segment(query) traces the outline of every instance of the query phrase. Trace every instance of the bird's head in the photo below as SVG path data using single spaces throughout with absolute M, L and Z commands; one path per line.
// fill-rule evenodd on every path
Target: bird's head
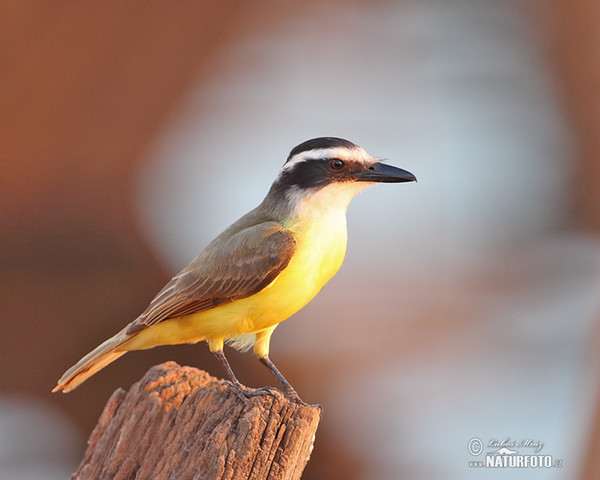
M 308 204 L 322 208 L 346 208 L 351 199 L 364 188 L 375 183 L 395 183 L 416 181 L 416 177 L 408 171 L 385 164 L 370 155 L 362 148 L 347 140 L 334 137 L 319 137 L 304 142 L 293 148 L 273 184 L 267 198 L 280 202 L 290 203 L 294 207 L 304 207 Z

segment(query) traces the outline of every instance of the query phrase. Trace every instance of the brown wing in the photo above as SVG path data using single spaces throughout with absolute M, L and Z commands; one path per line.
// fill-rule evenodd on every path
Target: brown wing
M 269 285 L 289 263 L 296 249 L 296 242 L 292 235 L 282 230 L 277 222 L 266 222 L 245 229 L 228 237 L 221 236 L 203 251 L 184 269 L 167 284 L 152 301 L 146 310 L 127 328 L 127 333 L 131 334 L 169 318 L 174 318 L 198 312 L 253 295 Z

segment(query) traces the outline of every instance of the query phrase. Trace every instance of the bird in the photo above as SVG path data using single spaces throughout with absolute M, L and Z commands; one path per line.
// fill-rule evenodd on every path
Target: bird
M 242 400 L 265 393 L 266 387 L 256 389 L 245 386 L 237 379 L 224 354 L 224 343 L 240 351 L 253 350 L 255 355 L 271 372 L 282 387 L 286 397 L 296 402 L 304 403 L 290 383 L 281 373 L 269 357 L 270 339 L 277 326 L 305 306 L 339 270 L 345 257 L 347 242 L 346 210 L 353 197 L 368 186 L 378 183 L 412 182 L 418 180 L 411 172 L 384 163 L 350 141 L 336 137 L 318 137 L 303 142 L 292 149 L 265 197 L 259 205 L 223 231 L 161 289 L 142 314 L 88 354 L 63 374 L 53 391 L 71 391 L 97 372 L 129 351 L 141 350 L 163 345 L 205 342 L 224 368 L 235 392 Z

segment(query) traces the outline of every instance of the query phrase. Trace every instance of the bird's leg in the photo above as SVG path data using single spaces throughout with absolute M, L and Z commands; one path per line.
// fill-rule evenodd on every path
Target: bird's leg
M 237 378 L 234 373 L 222 350 L 217 350 L 213 352 L 225 370 L 231 381 L 235 387 L 241 389 L 245 387 Z
M 271 372 L 275 377 L 280 384 L 284 387 L 286 397 L 295 402 L 304 405 L 308 405 L 302 401 L 297 393 L 290 383 L 286 379 L 271 360 L 267 354 L 263 356 L 258 358 Z
M 271 390 L 266 388 L 262 389 L 253 389 L 244 385 L 238 380 L 224 354 L 223 350 L 219 349 L 213 352 L 222 365 L 230 379 L 236 394 L 245 405 L 247 407 L 249 407 L 248 397 L 268 394 L 276 398 L 278 397 Z

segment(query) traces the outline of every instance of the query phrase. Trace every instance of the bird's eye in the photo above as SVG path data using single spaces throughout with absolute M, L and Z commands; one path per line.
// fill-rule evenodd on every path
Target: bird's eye
M 338 159 L 334 159 L 330 161 L 330 167 L 335 170 L 339 170 L 343 168 L 344 167 L 344 163 L 342 160 Z

